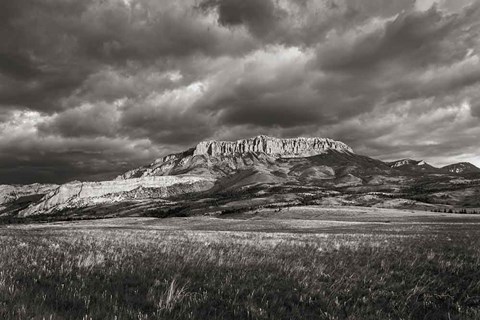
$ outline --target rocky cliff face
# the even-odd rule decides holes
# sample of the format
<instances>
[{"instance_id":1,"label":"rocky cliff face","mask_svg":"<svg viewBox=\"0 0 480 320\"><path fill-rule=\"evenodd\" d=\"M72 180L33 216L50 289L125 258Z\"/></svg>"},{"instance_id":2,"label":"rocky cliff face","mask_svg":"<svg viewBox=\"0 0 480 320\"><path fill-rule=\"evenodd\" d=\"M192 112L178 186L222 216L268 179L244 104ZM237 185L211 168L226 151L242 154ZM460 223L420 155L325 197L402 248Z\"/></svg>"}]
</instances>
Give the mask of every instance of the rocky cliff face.
<instances>
[{"instance_id":1,"label":"rocky cliff face","mask_svg":"<svg viewBox=\"0 0 480 320\"><path fill-rule=\"evenodd\" d=\"M196 146L184 152L167 156L157 160L148 166L132 170L118 177L118 180L159 175L174 175L186 173L199 175L222 176L256 165L272 164L278 159L304 158L322 154L332 150L344 153L353 153L352 149L345 143L326 138L302 138L282 139L265 136L258 136L253 138L234 141L207 141L201 142Z\"/></svg>"},{"instance_id":2,"label":"rocky cliff face","mask_svg":"<svg viewBox=\"0 0 480 320\"><path fill-rule=\"evenodd\" d=\"M18 200L22 197L39 194L45 194L57 188L59 185L47 184L41 184L35 183L37 184L23 185L0 185L0 205Z\"/></svg>"},{"instance_id":3,"label":"rocky cliff face","mask_svg":"<svg viewBox=\"0 0 480 320\"><path fill-rule=\"evenodd\" d=\"M307 157L321 154L328 150L335 150L343 152L354 152L351 148L342 142L326 138L300 138L282 139L265 136L257 136L257 137L235 141L205 141L198 144L193 151L193 155L223 156L227 155L242 154L251 152L254 153L264 153L271 156L287 158L302 157Z\"/></svg>"},{"instance_id":4,"label":"rocky cliff face","mask_svg":"<svg viewBox=\"0 0 480 320\"><path fill-rule=\"evenodd\" d=\"M131 179L121 181L117 180L97 182L77 182L64 184L58 187L44 196L39 202L32 205L27 208L20 213L21 216L26 216L69 208L83 207L89 205L127 200L131 199L131 192L138 189L160 189L156 196L171 196L183 193L207 190L213 186L214 180L202 177L184 176L157 176L155 177L150 177ZM169 192L169 188L175 189L175 194ZM127 199L123 196L127 194Z\"/></svg>"}]
</instances>

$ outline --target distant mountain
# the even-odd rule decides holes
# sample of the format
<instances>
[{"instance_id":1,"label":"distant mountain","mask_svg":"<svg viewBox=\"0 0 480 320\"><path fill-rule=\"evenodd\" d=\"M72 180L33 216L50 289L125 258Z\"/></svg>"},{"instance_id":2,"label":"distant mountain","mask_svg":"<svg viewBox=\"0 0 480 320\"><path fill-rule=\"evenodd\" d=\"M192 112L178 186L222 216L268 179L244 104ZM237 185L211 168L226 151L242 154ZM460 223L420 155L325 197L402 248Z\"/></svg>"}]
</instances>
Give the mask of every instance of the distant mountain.
<instances>
[{"instance_id":1,"label":"distant mountain","mask_svg":"<svg viewBox=\"0 0 480 320\"><path fill-rule=\"evenodd\" d=\"M349 146L341 142L325 138L303 138L281 139L263 136L230 142L226 141L211 141L201 142L195 147L181 153L170 155L158 160L147 166L132 170L118 177L117 180L157 176L180 175L189 175L200 176L217 179L222 190L231 190L253 185L268 184L287 184L310 185L329 187L337 185L350 186L363 185L368 180L370 175L390 175L392 170L381 161L355 154Z\"/></svg>"},{"instance_id":2,"label":"distant mountain","mask_svg":"<svg viewBox=\"0 0 480 320\"><path fill-rule=\"evenodd\" d=\"M253 138L234 141L207 141L201 142L196 146L184 152L170 155L158 160L147 166L132 170L118 177L117 179L125 179L161 175L196 174L216 176L224 176L240 170L260 164L267 165L273 165L277 159L285 159L304 158L324 154L330 151L335 151L343 153L353 153L352 149L342 142L326 138L304 138L280 139L262 135Z\"/></svg>"},{"instance_id":3,"label":"distant mountain","mask_svg":"<svg viewBox=\"0 0 480 320\"><path fill-rule=\"evenodd\" d=\"M166 156L146 166L131 170L111 181L91 182L73 182L58 186L25 186L23 190L10 186L0 186L0 215L9 215L29 216L41 214L74 214L77 218L104 215L124 215L153 214L161 216L172 214L202 214L230 210L233 202L235 207L244 205L251 209L251 199L256 199L257 206L268 205L291 205L305 202L328 205L359 205L391 207L428 207L454 204L480 207L480 199L477 188L480 184L480 169L470 164L457 164L438 169L421 160L404 159L392 162L384 162L357 154L345 143L326 138L302 138L280 139L264 135L236 141L204 141L183 152Z\"/></svg>"},{"instance_id":4,"label":"distant mountain","mask_svg":"<svg viewBox=\"0 0 480 320\"><path fill-rule=\"evenodd\" d=\"M429 164L423 160L403 159L386 163L392 168L407 171L412 171L416 172L420 171L427 172L437 172L440 170L439 169Z\"/></svg>"},{"instance_id":5,"label":"distant mountain","mask_svg":"<svg viewBox=\"0 0 480 320\"><path fill-rule=\"evenodd\" d=\"M416 165L421 161L418 161L410 159L401 159L403 160L399 160L386 163L392 168L397 168L409 165Z\"/></svg>"},{"instance_id":6,"label":"distant mountain","mask_svg":"<svg viewBox=\"0 0 480 320\"><path fill-rule=\"evenodd\" d=\"M443 171L447 172L460 174L463 173L480 173L480 168L479 168L472 164L467 162L460 162L462 163L457 163L449 165L446 166L441 168Z\"/></svg>"}]
</instances>

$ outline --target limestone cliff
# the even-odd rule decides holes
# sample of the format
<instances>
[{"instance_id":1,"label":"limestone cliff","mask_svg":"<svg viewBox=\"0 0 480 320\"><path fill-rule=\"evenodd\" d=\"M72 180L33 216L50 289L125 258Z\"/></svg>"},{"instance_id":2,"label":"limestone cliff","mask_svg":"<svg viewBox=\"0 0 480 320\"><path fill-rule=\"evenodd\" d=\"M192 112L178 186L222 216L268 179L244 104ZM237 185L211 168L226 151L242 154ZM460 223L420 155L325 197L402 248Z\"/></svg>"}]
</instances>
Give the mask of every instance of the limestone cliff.
<instances>
[{"instance_id":1,"label":"limestone cliff","mask_svg":"<svg viewBox=\"0 0 480 320\"><path fill-rule=\"evenodd\" d=\"M269 165L274 163L276 159L287 158L303 158L323 154L331 150L346 153L353 153L352 149L345 143L326 138L299 138L281 139L261 135L253 138L234 141L204 141L185 152L169 155L158 160L147 166L129 171L116 178L120 180L141 177L161 175L173 175L186 173L199 175L222 176L256 165Z\"/></svg>"},{"instance_id":2,"label":"limestone cliff","mask_svg":"<svg viewBox=\"0 0 480 320\"><path fill-rule=\"evenodd\" d=\"M234 141L205 141L198 144L193 151L193 155L205 155L214 156L240 154L249 153L264 153L276 157L290 158L295 157L307 157L321 154L328 150L335 150L345 152L354 152L349 146L342 142L326 138L297 138L283 139L270 137L261 135L253 138Z\"/></svg>"},{"instance_id":3,"label":"limestone cliff","mask_svg":"<svg viewBox=\"0 0 480 320\"><path fill-rule=\"evenodd\" d=\"M160 196L170 196L175 194L168 194L168 188L174 187L177 193L176 195L183 193L179 186L185 186L185 193L206 190L213 186L213 180L203 177L181 176L165 176L161 177L148 177L124 180L122 181L115 180L111 181L91 182L80 182L68 183L60 186L47 194L37 203L31 205L20 213L21 216L26 216L68 208L82 207L94 204L115 202L125 200L122 193L127 193L137 189L161 189Z\"/></svg>"},{"instance_id":4,"label":"limestone cliff","mask_svg":"<svg viewBox=\"0 0 480 320\"><path fill-rule=\"evenodd\" d=\"M32 195L41 194L45 194L58 187L58 185L48 184L42 184L34 183L36 184L24 185L0 185L0 205L11 202L15 201L23 197Z\"/></svg>"}]
</instances>

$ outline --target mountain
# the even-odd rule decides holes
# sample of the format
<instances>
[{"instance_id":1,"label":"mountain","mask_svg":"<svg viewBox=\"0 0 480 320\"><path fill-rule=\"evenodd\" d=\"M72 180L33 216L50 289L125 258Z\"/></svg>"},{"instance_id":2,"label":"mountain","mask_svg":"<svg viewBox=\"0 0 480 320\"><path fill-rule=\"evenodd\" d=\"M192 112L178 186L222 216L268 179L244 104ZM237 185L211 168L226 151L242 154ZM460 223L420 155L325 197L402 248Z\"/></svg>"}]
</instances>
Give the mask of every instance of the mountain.
<instances>
[{"instance_id":1,"label":"mountain","mask_svg":"<svg viewBox=\"0 0 480 320\"><path fill-rule=\"evenodd\" d=\"M441 168L443 171L447 172L460 174L465 173L480 173L480 168L479 168L472 164L467 162L460 162L462 163L458 163L445 166Z\"/></svg>"},{"instance_id":2,"label":"mountain","mask_svg":"<svg viewBox=\"0 0 480 320\"><path fill-rule=\"evenodd\" d=\"M387 163L390 167L396 169L406 171L411 171L416 172L420 171L427 172L438 172L441 170L429 164L423 160L404 159L400 160L399 160Z\"/></svg>"},{"instance_id":3,"label":"mountain","mask_svg":"<svg viewBox=\"0 0 480 320\"><path fill-rule=\"evenodd\" d=\"M345 143L326 138L304 138L280 139L261 135L253 138L234 141L204 141L183 152L166 156L146 166L129 171L112 181L67 183L52 190L40 199L21 211L18 215L25 216L95 206L126 202L137 202L176 197L184 194L204 192L210 190L210 194L227 191L241 192L242 188L262 185L266 186L281 185L313 185L329 187L338 184L345 186L352 186L362 184L362 179L354 175L359 171L388 169L383 162L354 154L352 149Z\"/></svg>"},{"instance_id":4,"label":"mountain","mask_svg":"<svg viewBox=\"0 0 480 320\"><path fill-rule=\"evenodd\" d=\"M216 179L219 190L237 190L244 187L256 185L311 185L327 187L338 185L349 186L367 184L363 179L370 179L367 175L384 174L388 175L392 172L384 162L355 154L352 149L345 143L325 138L303 138L281 139L264 136L259 136L253 138L234 141L205 141L184 152L167 156L154 162L147 166L132 170L118 177L117 180L157 176L182 175L186 174Z\"/></svg>"},{"instance_id":5,"label":"mountain","mask_svg":"<svg viewBox=\"0 0 480 320\"><path fill-rule=\"evenodd\" d=\"M421 161L418 161L410 159L401 159L403 160L399 160L387 163L391 168L398 168L410 165L416 165Z\"/></svg>"},{"instance_id":6,"label":"mountain","mask_svg":"<svg viewBox=\"0 0 480 320\"><path fill-rule=\"evenodd\" d=\"M353 153L352 149L347 145L341 142L326 138L306 138L280 139L262 135L253 138L234 141L207 141L201 142L196 146L184 152L170 155L160 159L145 167L132 170L118 177L117 179L126 179L150 176L175 175L187 173L201 175L222 176L230 174L236 171L260 164L272 165L278 159L304 158L327 153L329 151L336 151L344 153Z\"/></svg>"},{"instance_id":7,"label":"mountain","mask_svg":"<svg viewBox=\"0 0 480 320\"><path fill-rule=\"evenodd\" d=\"M234 141L204 141L183 152L168 155L148 165L128 171L113 180L96 182L73 182L58 186L54 185L8 186L0 187L0 214L24 217L43 215L77 218L125 215L151 215L158 216L204 214L215 214L248 208L271 206L288 206L301 204L336 205L355 205L430 209L445 206L480 206L480 170L472 165L458 164L438 169L421 160L404 159L392 162L385 162L357 154L345 143L326 138L298 138L282 139L262 136Z\"/></svg>"}]
</instances>

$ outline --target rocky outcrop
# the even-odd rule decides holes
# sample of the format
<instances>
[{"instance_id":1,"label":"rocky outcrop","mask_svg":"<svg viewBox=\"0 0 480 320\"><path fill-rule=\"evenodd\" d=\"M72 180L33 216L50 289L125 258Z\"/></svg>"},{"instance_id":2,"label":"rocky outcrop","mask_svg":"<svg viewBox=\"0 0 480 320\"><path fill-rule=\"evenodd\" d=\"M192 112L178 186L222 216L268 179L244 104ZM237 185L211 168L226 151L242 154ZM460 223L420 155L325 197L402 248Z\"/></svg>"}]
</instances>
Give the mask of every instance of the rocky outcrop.
<instances>
[{"instance_id":1,"label":"rocky outcrop","mask_svg":"<svg viewBox=\"0 0 480 320\"><path fill-rule=\"evenodd\" d=\"M432 166L425 161L423 160L422 160L402 159L404 160L400 160L389 163L389 166L392 168L398 168L406 166L417 166L421 167L423 166L430 167Z\"/></svg>"},{"instance_id":2,"label":"rocky outcrop","mask_svg":"<svg viewBox=\"0 0 480 320\"><path fill-rule=\"evenodd\" d=\"M417 173L421 172L430 173L442 173L441 169L435 167L427 163L426 161L422 160L403 159L397 161L386 163L392 168L404 172Z\"/></svg>"},{"instance_id":3,"label":"rocky outcrop","mask_svg":"<svg viewBox=\"0 0 480 320\"><path fill-rule=\"evenodd\" d=\"M194 148L193 155L203 155L214 156L241 154L252 152L253 153L264 153L271 156L288 158L299 157L307 157L321 154L328 150L335 150L343 152L354 152L349 146L341 142L326 138L301 138L281 139L261 135L253 138L234 141L205 141L200 143Z\"/></svg>"},{"instance_id":4,"label":"rocky outcrop","mask_svg":"<svg viewBox=\"0 0 480 320\"><path fill-rule=\"evenodd\" d=\"M161 189L162 191L156 194L162 196L167 196L178 195L167 192L169 187L181 193L184 189L187 192L207 190L213 186L213 180L201 177L185 176L156 176L150 177L122 180L117 180L97 182L77 182L64 184L47 194L39 202L32 205L27 208L20 213L21 216L26 216L69 208L81 207L101 203L108 203L125 200L122 194L130 192L137 189L147 188L148 189ZM182 190L181 186L186 187Z\"/></svg>"},{"instance_id":5,"label":"rocky outcrop","mask_svg":"<svg viewBox=\"0 0 480 320\"><path fill-rule=\"evenodd\" d=\"M58 188L58 185L50 184L41 184L35 183L37 184L23 185L0 185L0 205L11 202L15 201L23 197L39 194L46 194L54 189Z\"/></svg>"},{"instance_id":6,"label":"rocky outcrop","mask_svg":"<svg viewBox=\"0 0 480 320\"><path fill-rule=\"evenodd\" d=\"M443 171L451 173L455 173L459 174L464 173L480 173L480 168L479 168L472 164L467 162L463 162L459 163L448 165L442 168Z\"/></svg>"},{"instance_id":7,"label":"rocky outcrop","mask_svg":"<svg viewBox=\"0 0 480 320\"><path fill-rule=\"evenodd\" d=\"M401 160L400 160L388 163L391 168L397 168L408 165L418 165L421 161L409 159L403 159Z\"/></svg>"},{"instance_id":8,"label":"rocky outcrop","mask_svg":"<svg viewBox=\"0 0 480 320\"><path fill-rule=\"evenodd\" d=\"M253 138L234 141L207 141L201 142L193 148L181 153L169 155L154 162L147 166L129 171L117 178L121 180L133 178L161 175L174 175L186 173L198 175L205 175L217 177L228 175L238 170L242 170L255 165L271 165L279 158L304 158L325 153L332 150L344 153L353 153L352 149L347 145L341 142L326 138L300 138L282 139L265 136L258 136Z\"/></svg>"}]
</instances>

